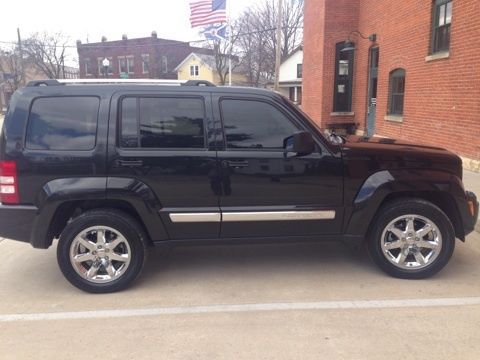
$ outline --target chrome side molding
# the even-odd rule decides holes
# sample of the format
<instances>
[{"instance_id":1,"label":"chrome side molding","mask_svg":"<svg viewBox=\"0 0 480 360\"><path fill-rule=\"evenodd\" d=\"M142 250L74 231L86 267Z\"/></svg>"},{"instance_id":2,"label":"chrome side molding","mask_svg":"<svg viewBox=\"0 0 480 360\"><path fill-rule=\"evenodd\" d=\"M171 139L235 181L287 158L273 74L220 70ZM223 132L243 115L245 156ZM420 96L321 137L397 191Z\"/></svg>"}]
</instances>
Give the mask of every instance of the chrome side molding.
<instances>
[{"instance_id":1,"label":"chrome side molding","mask_svg":"<svg viewBox=\"0 0 480 360\"><path fill-rule=\"evenodd\" d=\"M273 211L251 212L227 212L223 213L223 221L227 222L244 221L283 221L306 220L327 220L335 218L335 210L323 210L321 211Z\"/></svg>"},{"instance_id":2,"label":"chrome side molding","mask_svg":"<svg viewBox=\"0 0 480 360\"><path fill-rule=\"evenodd\" d=\"M257 221L284 221L307 220L331 220L335 219L336 212L333 210L317 210L313 211L265 211L243 212L224 212L223 214L215 212L209 213L172 213L169 215L172 222L176 223L193 222L219 222L223 221L228 222Z\"/></svg>"},{"instance_id":3,"label":"chrome side molding","mask_svg":"<svg viewBox=\"0 0 480 360\"><path fill-rule=\"evenodd\" d=\"M221 222L221 213L170 213L169 216L172 222L176 223L195 222Z\"/></svg>"}]
</instances>

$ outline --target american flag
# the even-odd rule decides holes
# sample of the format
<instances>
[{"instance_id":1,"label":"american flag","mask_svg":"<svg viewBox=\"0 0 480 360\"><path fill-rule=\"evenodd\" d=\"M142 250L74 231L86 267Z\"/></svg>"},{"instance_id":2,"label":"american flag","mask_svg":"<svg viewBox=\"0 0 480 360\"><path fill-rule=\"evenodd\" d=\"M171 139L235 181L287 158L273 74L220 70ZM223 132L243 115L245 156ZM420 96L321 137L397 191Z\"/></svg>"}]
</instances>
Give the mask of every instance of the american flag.
<instances>
[{"instance_id":1,"label":"american flag","mask_svg":"<svg viewBox=\"0 0 480 360\"><path fill-rule=\"evenodd\" d=\"M192 28L195 27L217 23L222 23L227 21L226 8L226 0L195 0L190 3L190 9L191 11L190 20Z\"/></svg>"}]
</instances>

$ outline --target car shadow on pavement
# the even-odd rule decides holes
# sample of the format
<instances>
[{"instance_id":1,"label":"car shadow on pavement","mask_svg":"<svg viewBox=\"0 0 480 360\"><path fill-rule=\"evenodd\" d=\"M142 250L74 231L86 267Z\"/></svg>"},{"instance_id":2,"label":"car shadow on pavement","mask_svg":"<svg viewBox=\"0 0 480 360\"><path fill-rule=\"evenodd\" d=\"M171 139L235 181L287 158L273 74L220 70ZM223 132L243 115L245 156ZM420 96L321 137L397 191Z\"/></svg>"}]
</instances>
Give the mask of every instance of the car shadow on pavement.
<instances>
[{"instance_id":1,"label":"car shadow on pavement","mask_svg":"<svg viewBox=\"0 0 480 360\"><path fill-rule=\"evenodd\" d=\"M227 274L257 277L262 275L283 272L308 272L312 270L320 272L334 272L346 266L352 271L371 273L377 270L362 247L356 247L338 242L323 242L318 243L259 244L255 245L215 245L197 246L155 247L151 249L147 263L141 278L141 282L161 282L162 274L177 273L184 275L191 274L209 276L216 274L223 276Z\"/></svg>"}]
</instances>

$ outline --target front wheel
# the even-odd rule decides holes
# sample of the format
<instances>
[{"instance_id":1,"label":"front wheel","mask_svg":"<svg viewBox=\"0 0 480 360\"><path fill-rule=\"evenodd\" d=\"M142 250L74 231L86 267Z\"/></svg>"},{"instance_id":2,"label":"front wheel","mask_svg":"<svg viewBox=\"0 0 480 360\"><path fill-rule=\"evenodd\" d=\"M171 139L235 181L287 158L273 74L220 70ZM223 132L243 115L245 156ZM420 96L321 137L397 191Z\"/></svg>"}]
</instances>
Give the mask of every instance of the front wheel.
<instances>
[{"instance_id":1,"label":"front wheel","mask_svg":"<svg viewBox=\"0 0 480 360\"><path fill-rule=\"evenodd\" d=\"M135 219L122 212L108 209L87 211L70 222L61 234L57 249L57 259L61 270L66 278L75 286L85 291L95 293L104 293L118 291L129 285L140 273L144 265L146 249L146 235Z\"/></svg>"},{"instance_id":2,"label":"front wheel","mask_svg":"<svg viewBox=\"0 0 480 360\"><path fill-rule=\"evenodd\" d=\"M448 262L453 252L455 244L454 229L449 219L443 211L432 203L418 199L409 199L405 200L399 200L386 204L380 211L374 222L368 241L368 251L375 263L386 272L395 277L409 279L419 279L431 276L441 270Z\"/></svg>"}]
</instances>

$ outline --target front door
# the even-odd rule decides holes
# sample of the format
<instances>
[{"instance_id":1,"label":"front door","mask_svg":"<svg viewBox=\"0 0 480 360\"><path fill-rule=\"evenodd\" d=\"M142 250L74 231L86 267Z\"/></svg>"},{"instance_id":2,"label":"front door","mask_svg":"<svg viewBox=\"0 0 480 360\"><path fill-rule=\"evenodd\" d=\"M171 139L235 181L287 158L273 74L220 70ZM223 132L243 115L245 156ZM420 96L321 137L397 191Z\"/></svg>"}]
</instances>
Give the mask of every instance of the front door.
<instances>
[{"instance_id":1,"label":"front door","mask_svg":"<svg viewBox=\"0 0 480 360\"><path fill-rule=\"evenodd\" d=\"M207 130L212 127L211 121L211 95L207 93L190 93L183 91L176 93L172 90L168 92L125 92L114 97L110 127L114 140L109 149L109 178L111 183L132 179L132 185L127 189L145 194L146 189L152 190L159 204L156 210L159 223L164 225L170 239L194 239L217 238L220 230L220 213L215 183L217 171L216 150L210 147L209 136L215 136ZM162 240L160 237L152 240Z\"/></svg>"},{"instance_id":2,"label":"front door","mask_svg":"<svg viewBox=\"0 0 480 360\"><path fill-rule=\"evenodd\" d=\"M214 116L222 120L224 132L224 140L219 149L218 156L222 179L222 194L220 201L222 216L221 236L225 238L257 237L306 236L321 234L334 234L339 233L343 216L342 199L343 185L341 159L328 151L319 140L317 151L309 155L297 157L285 156L283 149L283 139L300 130L306 130L298 116L279 103L257 97L237 96L222 97L214 95Z\"/></svg>"},{"instance_id":3,"label":"front door","mask_svg":"<svg viewBox=\"0 0 480 360\"><path fill-rule=\"evenodd\" d=\"M371 137L374 135L375 131L376 105L377 105L377 93L379 54L379 47L375 48L371 48L370 51L369 61L368 92L367 115L367 136Z\"/></svg>"}]
</instances>

